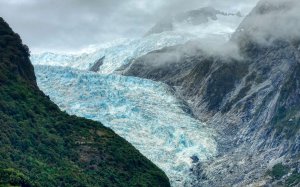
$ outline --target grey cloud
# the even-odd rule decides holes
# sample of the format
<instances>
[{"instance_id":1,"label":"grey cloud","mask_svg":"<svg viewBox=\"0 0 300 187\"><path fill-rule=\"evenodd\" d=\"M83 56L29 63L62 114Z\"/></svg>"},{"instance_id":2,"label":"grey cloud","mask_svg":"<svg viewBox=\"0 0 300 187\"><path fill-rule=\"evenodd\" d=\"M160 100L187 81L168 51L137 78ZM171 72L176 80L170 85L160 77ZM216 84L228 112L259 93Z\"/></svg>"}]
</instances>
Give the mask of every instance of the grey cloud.
<instances>
[{"instance_id":1,"label":"grey cloud","mask_svg":"<svg viewBox=\"0 0 300 187\"><path fill-rule=\"evenodd\" d=\"M26 44L27 44L34 50L71 50L78 49L91 44L106 42L123 37L137 37L142 35L161 18L172 14L205 6L212 6L223 10L234 11L239 10L246 13L254 6L257 0L245 0L241 3L231 0L188 0L95 0L65 0L61 1L57 0L0 0L0 16L7 20L14 30L20 34Z\"/></svg>"}]
</instances>

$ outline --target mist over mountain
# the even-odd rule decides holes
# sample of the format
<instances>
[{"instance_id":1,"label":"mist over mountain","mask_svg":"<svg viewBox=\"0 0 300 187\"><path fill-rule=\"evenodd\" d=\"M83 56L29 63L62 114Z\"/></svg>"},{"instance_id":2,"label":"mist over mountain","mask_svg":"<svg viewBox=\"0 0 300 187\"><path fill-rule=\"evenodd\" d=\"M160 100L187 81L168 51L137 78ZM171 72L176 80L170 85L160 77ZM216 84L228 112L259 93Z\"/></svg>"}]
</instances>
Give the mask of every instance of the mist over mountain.
<instances>
[{"instance_id":1,"label":"mist over mountain","mask_svg":"<svg viewBox=\"0 0 300 187\"><path fill-rule=\"evenodd\" d=\"M300 36L299 31L300 27L299 20L299 16L300 17L298 13L300 9L300 4L298 1L290 0L283 1L277 0L272 1L270 0L263 0L265 1L260 1L254 10L250 13L239 27L236 33L237 37L241 37L242 34L245 38L249 38L258 42L263 43L271 43L275 40L279 39L286 40L299 40Z\"/></svg>"},{"instance_id":2,"label":"mist over mountain","mask_svg":"<svg viewBox=\"0 0 300 187\"><path fill-rule=\"evenodd\" d=\"M178 15L171 16L167 18L164 18L149 30L146 34L146 36L148 35L160 33L167 31L185 30L187 32L191 32L193 26L195 27L209 22L210 20L214 21L219 20L221 16L225 18L229 16L236 17L236 21L239 17L243 17L242 16L240 12L234 13L226 13L219 10L217 10L212 7L206 7L195 10L193 10L177 14ZM224 26L226 22L224 20Z\"/></svg>"}]
</instances>

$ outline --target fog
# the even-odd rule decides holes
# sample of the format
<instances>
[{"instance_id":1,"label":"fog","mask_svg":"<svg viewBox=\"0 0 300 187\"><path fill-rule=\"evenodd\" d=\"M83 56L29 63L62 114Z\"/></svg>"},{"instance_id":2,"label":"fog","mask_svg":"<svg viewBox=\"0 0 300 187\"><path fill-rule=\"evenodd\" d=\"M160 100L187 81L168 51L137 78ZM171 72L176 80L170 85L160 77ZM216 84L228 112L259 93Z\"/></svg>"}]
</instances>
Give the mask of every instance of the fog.
<instances>
[{"instance_id":1,"label":"fog","mask_svg":"<svg viewBox=\"0 0 300 187\"><path fill-rule=\"evenodd\" d=\"M300 40L300 1L296 0L264 0L259 2L257 6L245 20L241 25L239 29L242 32L247 32L248 35L258 42L263 43L269 44L276 40L280 39L289 40Z\"/></svg>"}]
</instances>

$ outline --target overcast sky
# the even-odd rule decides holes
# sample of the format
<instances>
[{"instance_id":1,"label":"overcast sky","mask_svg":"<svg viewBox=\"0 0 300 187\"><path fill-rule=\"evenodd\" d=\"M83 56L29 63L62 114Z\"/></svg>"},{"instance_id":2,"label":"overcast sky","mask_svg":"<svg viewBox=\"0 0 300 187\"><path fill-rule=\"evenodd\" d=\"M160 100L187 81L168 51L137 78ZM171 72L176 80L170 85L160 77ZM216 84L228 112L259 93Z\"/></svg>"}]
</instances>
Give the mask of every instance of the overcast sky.
<instances>
[{"instance_id":1,"label":"overcast sky","mask_svg":"<svg viewBox=\"0 0 300 187\"><path fill-rule=\"evenodd\" d=\"M29 45L32 51L65 51L76 50L92 44L97 44L111 41L120 38L133 38L142 36L147 30L157 22L160 18L188 10L209 6L217 8L223 11L233 12L240 11L245 15L255 6L258 0L242 0L238 1L234 0L0 0L0 16L6 20L16 32L20 34L25 44Z\"/></svg>"}]
</instances>

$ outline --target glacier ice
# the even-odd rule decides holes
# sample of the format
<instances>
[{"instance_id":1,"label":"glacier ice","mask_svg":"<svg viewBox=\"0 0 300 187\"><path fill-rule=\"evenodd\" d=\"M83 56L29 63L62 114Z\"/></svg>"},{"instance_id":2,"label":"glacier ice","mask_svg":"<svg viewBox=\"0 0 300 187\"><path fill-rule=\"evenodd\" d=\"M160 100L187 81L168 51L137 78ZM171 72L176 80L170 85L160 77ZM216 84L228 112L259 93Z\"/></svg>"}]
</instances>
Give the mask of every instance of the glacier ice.
<instances>
[{"instance_id":1,"label":"glacier ice","mask_svg":"<svg viewBox=\"0 0 300 187\"><path fill-rule=\"evenodd\" d=\"M94 50L89 50L88 52L73 54L60 54L48 52L39 54L34 54L31 56L31 60L34 65L54 65L58 66L71 67L82 70L87 70L99 59L105 56L104 63L99 69L99 73L104 74L110 74L123 65L127 64L132 60L136 58L146 54L149 52L160 49L164 47L177 45L178 44L182 44L190 40L195 38L195 36L187 34L171 32L164 33L148 36L143 38L133 39L120 39L116 41L96 47L95 45Z\"/></svg>"},{"instance_id":2,"label":"glacier ice","mask_svg":"<svg viewBox=\"0 0 300 187\"><path fill-rule=\"evenodd\" d=\"M214 132L205 124L193 118L184 111L184 104L172 94L172 90L167 85L149 80L139 78L122 76L113 74L107 75L73 69L66 67L60 67L36 65L35 70L39 87L63 110L75 115L102 122L106 126L111 128L118 134L134 145L139 151L166 172L171 181L172 186L189 186L189 171L193 161L191 157L198 158L203 161L216 154L216 144L214 138Z\"/></svg>"}]
</instances>

